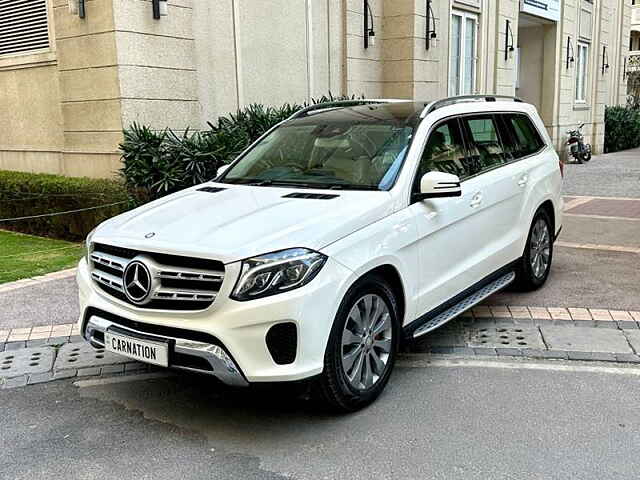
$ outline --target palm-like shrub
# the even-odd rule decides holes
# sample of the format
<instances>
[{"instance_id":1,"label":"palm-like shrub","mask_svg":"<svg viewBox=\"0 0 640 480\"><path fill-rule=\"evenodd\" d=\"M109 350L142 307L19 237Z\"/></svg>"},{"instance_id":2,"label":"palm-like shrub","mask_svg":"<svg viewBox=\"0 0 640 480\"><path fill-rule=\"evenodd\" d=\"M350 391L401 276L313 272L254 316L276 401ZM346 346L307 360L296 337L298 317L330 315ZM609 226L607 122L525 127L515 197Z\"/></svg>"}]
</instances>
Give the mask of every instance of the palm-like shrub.
<instances>
[{"instance_id":1,"label":"palm-like shrub","mask_svg":"<svg viewBox=\"0 0 640 480\"><path fill-rule=\"evenodd\" d=\"M148 127L135 124L124 130L124 140L120 145L123 163L121 173L129 190L139 202L157 198L190 186L196 185L215 177L218 167L232 161L248 146L273 126L287 118L300 109L309 104L286 104L279 107L264 106L259 104L252 104L232 114L218 118L215 123L208 123L209 129L202 131L188 131L178 134L169 129L155 131ZM312 100L312 104L356 98L355 96L347 97L334 97L330 95Z\"/></svg>"}]
</instances>

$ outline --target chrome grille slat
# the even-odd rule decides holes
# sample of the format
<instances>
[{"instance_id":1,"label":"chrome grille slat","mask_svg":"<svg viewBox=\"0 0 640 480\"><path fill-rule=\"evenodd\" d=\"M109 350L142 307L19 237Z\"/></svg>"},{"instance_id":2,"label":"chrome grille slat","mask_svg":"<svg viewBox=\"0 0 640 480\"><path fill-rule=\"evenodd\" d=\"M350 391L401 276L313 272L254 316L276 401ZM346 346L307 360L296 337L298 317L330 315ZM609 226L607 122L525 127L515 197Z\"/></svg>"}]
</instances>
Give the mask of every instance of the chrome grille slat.
<instances>
[{"instance_id":1,"label":"chrome grille slat","mask_svg":"<svg viewBox=\"0 0 640 480\"><path fill-rule=\"evenodd\" d=\"M91 274L93 279L98 282L102 284L115 289L123 293L122 278L109 274L105 272L95 270L91 272Z\"/></svg>"},{"instance_id":2,"label":"chrome grille slat","mask_svg":"<svg viewBox=\"0 0 640 480\"><path fill-rule=\"evenodd\" d=\"M211 305L215 300L225 275L223 263L211 260L179 256L140 251L100 244L93 244L90 256L91 276L104 292L139 308L150 308L172 310L201 310ZM147 266L153 279L151 290L148 297L149 301L138 304L131 302L125 292L123 277L129 263L136 259ZM219 267L210 269L204 268L196 268L200 262L206 267Z\"/></svg>"},{"instance_id":3,"label":"chrome grille slat","mask_svg":"<svg viewBox=\"0 0 640 480\"><path fill-rule=\"evenodd\" d=\"M169 300L180 300L203 301L215 301L216 295L212 293L206 293L206 291L188 289L179 289L181 290L161 288L154 293L154 298Z\"/></svg>"},{"instance_id":4,"label":"chrome grille slat","mask_svg":"<svg viewBox=\"0 0 640 480\"><path fill-rule=\"evenodd\" d=\"M224 272L210 271L205 272L183 268L179 270L166 268L164 265L160 265L161 270L157 274L157 278L181 279L186 280L209 281L221 281L224 277Z\"/></svg>"},{"instance_id":5,"label":"chrome grille slat","mask_svg":"<svg viewBox=\"0 0 640 480\"><path fill-rule=\"evenodd\" d=\"M124 258L108 254L101 252L91 252L91 260L98 263L115 269L120 271L124 271L124 269L129 261L129 259Z\"/></svg>"}]
</instances>

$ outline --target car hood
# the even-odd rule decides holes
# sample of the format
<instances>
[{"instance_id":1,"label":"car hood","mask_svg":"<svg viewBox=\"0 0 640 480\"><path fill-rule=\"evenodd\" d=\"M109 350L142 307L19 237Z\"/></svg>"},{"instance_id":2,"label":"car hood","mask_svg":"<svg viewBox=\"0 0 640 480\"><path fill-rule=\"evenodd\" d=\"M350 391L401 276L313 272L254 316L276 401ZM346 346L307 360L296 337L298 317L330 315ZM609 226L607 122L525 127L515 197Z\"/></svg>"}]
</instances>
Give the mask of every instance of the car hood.
<instances>
[{"instance_id":1,"label":"car hood","mask_svg":"<svg viewBox=\"0 0 640 480\"><path fill-rule=\"evenodd\" d=\"M92 241L142 250L217 259L227 263L257 255L294 247L303 247L318 250L392 213L391 194L381 191L316 190L219 184L211 182L170 195L108 220L96 230ZM302 195L311 194L336 195L331 199L298 198L284 197L294 192ZM201 191L203 187L222 188L218 192Z\"/></svg>"}]
</instances>

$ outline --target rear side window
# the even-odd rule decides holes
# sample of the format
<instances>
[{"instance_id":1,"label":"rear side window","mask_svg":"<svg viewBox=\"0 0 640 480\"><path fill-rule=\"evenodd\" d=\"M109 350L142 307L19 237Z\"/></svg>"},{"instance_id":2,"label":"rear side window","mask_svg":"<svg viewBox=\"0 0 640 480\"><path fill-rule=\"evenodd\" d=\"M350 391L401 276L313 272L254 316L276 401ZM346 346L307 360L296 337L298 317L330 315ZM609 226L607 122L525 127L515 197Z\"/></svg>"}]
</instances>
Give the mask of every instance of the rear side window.
<instances>
[{"instance_id":1,"label":"rear side window","mask_svg":"<svg viewBox=\"0 0 640 480\"><path fill-rule=\"evenodd\" d=\"M466 160L468 164L466 169L472 174L477 174L500 166L505 163L505 159L503 145L498 130L496 119L493 115L465 116L461 120L466 130L469 141L468 149L470 154Z\"/></svg>"},{"instance_id":2,"label":"rear side window","mask_svg":"<svg viewBox=\"0 0 640 480\"><path fill-rule=\"evenodd\" d=\"M507 126L510 130L513 138L514 143L512 153L515 159L530 155L540 150L545 145L537 130L528 116L520 114L505 114L503 117Z\"/></svg>"}]
</instances>

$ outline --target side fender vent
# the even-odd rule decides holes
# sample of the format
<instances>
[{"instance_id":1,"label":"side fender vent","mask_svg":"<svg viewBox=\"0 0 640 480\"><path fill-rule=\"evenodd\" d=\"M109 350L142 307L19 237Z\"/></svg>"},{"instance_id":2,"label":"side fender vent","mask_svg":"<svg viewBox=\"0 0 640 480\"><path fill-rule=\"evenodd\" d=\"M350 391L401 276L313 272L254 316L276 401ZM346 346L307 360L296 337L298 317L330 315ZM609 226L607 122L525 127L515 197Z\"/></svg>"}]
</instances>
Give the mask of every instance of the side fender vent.
<instances>
[{"instance_id":1,"label":"side fender vent","mask_svg":"<svg viewBox=\"0 0 640 480\"><path fill-rule=\"evenodd\" d=\"M296 192L285 195L281 198L289 198L310 199L327 200L340 197L339 195L329 194L305 193L303 192Z\"/></svg>"},{"instance_id":2,"label":"side fender vent","mask_svg":"<svg viewBox=\"0 0 640 480\"><path fill-rule=\"evenodd\" d=\"M196 190L210 193L217 193L221 191L226 190L226 188L216 187L210 187L206 186L208 187L203 187Z\"/></svg>"}]
</instances>

